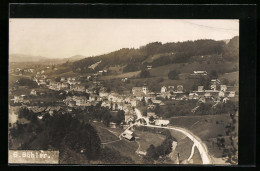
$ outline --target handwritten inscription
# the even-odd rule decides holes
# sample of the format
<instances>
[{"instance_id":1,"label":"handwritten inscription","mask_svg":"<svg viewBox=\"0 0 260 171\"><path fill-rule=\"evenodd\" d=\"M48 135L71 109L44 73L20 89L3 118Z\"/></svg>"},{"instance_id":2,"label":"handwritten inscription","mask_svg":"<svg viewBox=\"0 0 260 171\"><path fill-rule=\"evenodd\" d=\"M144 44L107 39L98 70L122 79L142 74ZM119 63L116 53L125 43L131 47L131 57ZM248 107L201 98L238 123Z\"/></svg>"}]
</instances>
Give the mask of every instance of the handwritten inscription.
<instances>
[{"instance_id":1,"label":"handwritten inscription","mask_svg":"<svg viewBox=\"0 0 260 171\"><path fill-rule=\"evenodd\" d=\"M9 150L9 163L16 163L37 164L58 164L59 162L59 151L54 151L46 150L48 151L38 150Z\"/></svg>"}]
</instances>

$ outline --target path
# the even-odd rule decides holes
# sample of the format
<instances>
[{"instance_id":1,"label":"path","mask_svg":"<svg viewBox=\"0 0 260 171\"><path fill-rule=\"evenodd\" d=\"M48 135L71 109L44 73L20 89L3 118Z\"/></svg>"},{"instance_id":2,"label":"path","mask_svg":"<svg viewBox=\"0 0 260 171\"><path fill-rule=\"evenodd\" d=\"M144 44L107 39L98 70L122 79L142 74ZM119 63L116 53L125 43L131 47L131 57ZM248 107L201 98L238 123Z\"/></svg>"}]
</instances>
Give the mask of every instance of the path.
<instances>
[{"instance_id":1,"label":"path","mask_svg":"<svg viewBox=\"0 0 260 171\"><path fill-rule=\"evenodd\" d=\"M193 144L190 156L189 155L188 161L190 161L194 154L195 144Z\"/></svg>"},{"instance_id":2,"label":"path","mask_svg":"<svg viewBox=\"0 0 260 171\"><path fill-rule=\"evenodd\" d=\"M102 143L100 144L104 145L116 142L120 141L120 139L112 141Z\"/></svg>"}]
</instances>

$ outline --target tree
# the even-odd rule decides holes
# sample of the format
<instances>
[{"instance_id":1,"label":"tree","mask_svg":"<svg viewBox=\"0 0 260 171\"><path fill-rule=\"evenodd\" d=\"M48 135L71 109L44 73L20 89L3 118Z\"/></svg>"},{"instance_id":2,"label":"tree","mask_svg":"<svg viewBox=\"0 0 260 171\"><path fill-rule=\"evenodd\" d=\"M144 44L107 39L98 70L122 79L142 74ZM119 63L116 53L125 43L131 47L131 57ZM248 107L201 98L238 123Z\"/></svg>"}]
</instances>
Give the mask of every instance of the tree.
<instances>
[{"instance_id":1,"label":"tree","mask_svg":"<svg viewBox=\"0 0 260 171\"><path fill-rule=\"evenodd\" d=\"M212 70L210 74L210 78L213 79L217 79L218 78L218 74L216 70Z\"/></svg>"},{"instance_id":2,"label":"tree","mask_svg":"<svg viewBox=\"0 0 260 171\"><path fill-rule=\"evenodd\" d=\"M152 161L150 160L154 161L152 160L157 160L159 158L159 154L158 156L157 151L154 145L152 143L147 150L146 156L145 156L147 160Z\"/></svg>"},{"instance_id":3,"label":"tree","mask_svg":"<svg viewBox=\"0 0 260 171\"><path fill-rule=\"evenodd\" d=\"M57 82L59 82L61 79L61 77L56 77L54 80Z\"/></svg>"},{"instance_id":4,"label":"tree","mask_svg":"<svg viewBox=\"0 0 260 171\"><path fill-rule=\"evenodd\" d=\"M156 105L154 111L159 117L161 113L161 111L160 106L157 104Z\"/></svg>"},{"instance_id":5,"label":"tree","mask_svg":"<svg viewBox=\"0 0 260 171\"><path fill-rule=\"evenodd\" d=\"M142 78L146 78L150 77L150 72L147 70L143 70L145 69L141 70L140 77Z\"/></svg>"},{"instance_id":6,"label":"tree","mask_svg":"<svg viewBox=\"0 0 260 171\"><path fill-rule=\"evenodd\" d=\"M150 122L154 121L154 117L152 116L150 116L149 119L149 121L152 121Z\"/></svg>"},{"instance_id":7,"label":"tree","mask_svg":"<svg viewBox=\"0 0 260 171\"><path fill-rule=\"evenodd\" d=\"M222 80L223 85L224 84L225 85L229 85L229 80L225 78Z\"/></svg>"},{"instance_id":8,"label":"tree","mask_svg":"<svg viewBox=\"0 0 260 171\"><path fill-rule=\"evenodd\" d=\"M96 131L91 125L84 123L79 123L76 125L71 126L71 130L67 133L64 139L65 144L70 148L74 150L79 153L83 153L87 158L89 160L97 159L100 153L100 148L101 150L100 144L101 142L98 135Z\"/></svg>"},{"instance_id":9,"label":"tree","mask_svg":"<svg viewBox=\"0 0 260 171\"><path fill-rule=\"evenodd\" d=\"M175 70L173 70L168 73L168 78L172 80L176 80L179 79L179 72Z\"/></svg>"},{"instance_id":10,"label":"tree","mask_svg":"<svg viewBox=\"0 0 260 171\"><path fill-rule=\"evenodd\" d=\"M145 98L144 95L141 101L143 106L147 105L146 104Z\"/></svg>"},{"instance_id":11,"label":"tree","mask_svg":"<svg viewBox=\"0 0 260 171\"><path fill-rule=\"evenodd\" d=\"M112 121L114 122L119 125L119 124L125 120L125 116L124 113L126 113L122 110L118 110L117 115L117 117Z\"/></svg>"}]
</instances>

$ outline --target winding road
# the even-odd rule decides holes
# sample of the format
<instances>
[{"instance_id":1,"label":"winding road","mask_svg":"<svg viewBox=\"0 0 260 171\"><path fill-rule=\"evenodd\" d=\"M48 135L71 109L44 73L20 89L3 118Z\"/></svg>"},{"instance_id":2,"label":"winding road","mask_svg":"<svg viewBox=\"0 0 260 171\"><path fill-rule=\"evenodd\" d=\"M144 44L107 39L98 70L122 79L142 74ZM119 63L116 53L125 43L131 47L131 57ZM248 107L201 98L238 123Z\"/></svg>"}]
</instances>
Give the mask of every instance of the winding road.
<instances>
[{"instance_id":1,"label":"winding road","mask_svg":"<svg viewBox=\"0 0 260 171\"><path fill-rule=\"evenodd\" d=\"M191 132L188 130L183 128L171 126L165 127L157 126L149 124L149 120L147 123L147 125L142 125L146 127L161 128L165 129L174 130L180 132L187 136L194 144L192 148L191 154L189 158L190 160L194 153L194 148L197 147L201 156L201 157L203 164L212 164L212 162L206 146L200 139ZM144 118L141 113L138 109L135 109L136 114L138 119L142 118L146 120L148 120L148 118Z\"/></svg>"},{"instance_id":2,"label":"winding road","mask_svg":"<svg viewBox=\"0 0 260 171\"><path fill-rule=\"evenodd\" d=\"M196 136L189 131L183 128L175 127L165 127L150 125L143 125L147 127L160 128L174 130L182 133L191 139L191 142L192 140L194 144L197 148L198 149L201 156L201 157L203 164L212 164L206 145Z\"/></svg>"},{"instance_id":3,"label":"winding road","mask_svg":"<svg viewBox=\"0 0 260 171\"><path fill-rule=\"evenodd\" d=\"M142 116L141 112L137 109L135 109L137 117L137 119L145 119L147 123L147 125L141 125L147 127L166 129L173 130L180 132L188 137L194 143L192 147L190 157L189 155L188 161L191 159L194 154L195 147L197 147L198 150L200 154L202 161L203 164L213 164L207 149L206 145L196 136L193 133L186 129L178 127L170 126L167 127L157 126L149 124L149 119ZM119 140L103 143L104 145L107 144L119 141L122 139L121 137L123 133L119 135ZM135 123L131 125L125 130L129 129L135 125L137 124ZM135 151L137 152L139 151L140 145L138 142L139 146L138 149ZM112 132L111 130L110 132Z\"/></svg>"}]
</instances>

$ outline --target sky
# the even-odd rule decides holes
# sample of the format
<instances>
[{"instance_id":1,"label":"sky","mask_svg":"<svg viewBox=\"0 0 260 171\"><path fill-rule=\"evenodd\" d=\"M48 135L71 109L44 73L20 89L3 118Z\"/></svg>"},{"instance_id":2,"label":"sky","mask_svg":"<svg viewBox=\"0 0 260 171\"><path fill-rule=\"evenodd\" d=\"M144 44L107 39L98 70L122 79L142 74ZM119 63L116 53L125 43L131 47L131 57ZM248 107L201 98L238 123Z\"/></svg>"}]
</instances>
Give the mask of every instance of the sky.
<instances>
[{"instance_id":1,"label":"sky","mask_svg":"<svg viewBox=\"0 0 260 171\"><path fill-rule=\"evenodd\" d=\"M162 42L162 43L204 39L225 40L239 35L239 20L193 20L161 19L9 19L9 54L23 54L37 56L42 56L50 58L67 58L75 55L94 56L103 54L124 48L138 48L152 42Z\"/></svg>"}]
</instances>

